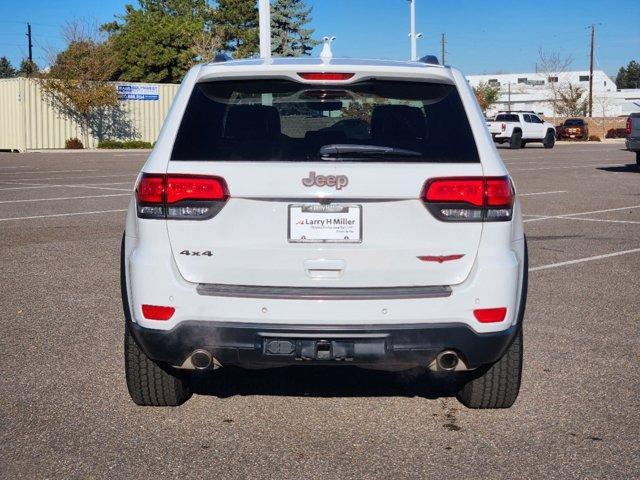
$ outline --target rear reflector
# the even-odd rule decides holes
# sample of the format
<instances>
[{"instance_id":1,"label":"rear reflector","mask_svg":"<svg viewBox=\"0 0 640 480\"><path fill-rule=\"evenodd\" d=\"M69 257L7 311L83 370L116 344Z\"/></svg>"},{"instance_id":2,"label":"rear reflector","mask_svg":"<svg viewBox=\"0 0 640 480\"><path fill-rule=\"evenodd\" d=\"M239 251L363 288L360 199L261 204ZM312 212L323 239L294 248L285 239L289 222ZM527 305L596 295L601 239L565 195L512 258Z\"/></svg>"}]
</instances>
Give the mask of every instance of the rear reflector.
<instances>
[{"instance_id":1,"label":"rear reflector","mask_svg":"<svg viewBox=\"0 0 640 480\"><path fill-rule=\"evenodd\" d=\"M479 322L484 323L489 323L500 322L504 320L506 316L507 309L504 307L498 307L500 308L474 309L474 315Z\"/></svg>"},{"instance_id":2,"label":"rear reflector","mask_svg":"<svg viewBox=\"0 0 640 480\"><path fill-rule=\"evenodd\" d=\"M432 214L441 220L446 221L507 221L511 219L514 194L510 178L506 177L465 177L435 178L428 181L423 190L421 197Z\"/></svg>"},{"instance_id":3,"label":"rear reflector","mask_svg":"<svg viewBox=\"0 0 640 480\"><path fill-rule=\"evenodd\" d=\"M305 73L297 73L300 77L306 80L331 81L347 80L353 77L354 73L323 72L307 72Z\"/></svg>"},{"instance_id":4,"label":"rear reflector","mask_svg":"<svg viewBox=\"0 0 640 480\"><path fill-rule=\"evenodd\" d=\"M143 315L146 319L164 321L169 320L175 312L175 308L167 306L147 305L142 305L142 311Z\"/></svg>"},{"instance_id":5,"label":"rear reflector","mask_svg":"<svg viewBox=\"0 0 640 480\"><path fill-rule=\"evenodd\" d=\"M139 218L162 218L199 220L211 218L220 211L228 197L228 190L224 179L212 176L173 174L150 174L144 173L136 189L137 211Z\"/></svg>"}]
</instances>

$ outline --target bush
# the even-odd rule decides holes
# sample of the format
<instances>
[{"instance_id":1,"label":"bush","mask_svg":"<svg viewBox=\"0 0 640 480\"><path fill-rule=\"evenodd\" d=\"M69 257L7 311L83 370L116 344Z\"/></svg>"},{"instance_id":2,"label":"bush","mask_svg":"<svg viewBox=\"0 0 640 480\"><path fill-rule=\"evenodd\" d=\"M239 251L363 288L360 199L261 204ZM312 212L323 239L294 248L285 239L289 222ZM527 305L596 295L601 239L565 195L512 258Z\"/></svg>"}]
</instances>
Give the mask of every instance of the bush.
<instances>
[{"instance_id":1,"label":"bush","mask_svg":"<svg viewBox=\"0 0 640 480\"><path fill-rule=\"evenodd\" d=\"M121 141L115 140L101 140L98 144L99 149L152 149L152 144L149 142L138 140Z\"/></svg>"},{"instance_id":2,"label":"bush","mask_svg":"<svg viewBox=\"0 0 640 480\"><path fill-rule=\"evenodd\" d=\"M605 138L626 138L627 134L626 133L626 128L613 128L608 130L605 136Z\"/></svg>"},{"instance_id":3,"label":"bush","mask_svg":"<svg viewBox=\"0 0 640 480\"><path fill-rule=\"evenodd\" d=\"M601 142L601 138L596 135L590 135L588 140L590 141L597 142Z\"/></svg>"},{"instance_id":4,"label":"bush","mask_svg":"<svg viewBox=\"0 0 640 480\"><path fill-rule=\"evenodd\" d=\"M83 143L77 138L70 138L65 141L65 149L84 149Z\"/></svg>"}]
</instances>

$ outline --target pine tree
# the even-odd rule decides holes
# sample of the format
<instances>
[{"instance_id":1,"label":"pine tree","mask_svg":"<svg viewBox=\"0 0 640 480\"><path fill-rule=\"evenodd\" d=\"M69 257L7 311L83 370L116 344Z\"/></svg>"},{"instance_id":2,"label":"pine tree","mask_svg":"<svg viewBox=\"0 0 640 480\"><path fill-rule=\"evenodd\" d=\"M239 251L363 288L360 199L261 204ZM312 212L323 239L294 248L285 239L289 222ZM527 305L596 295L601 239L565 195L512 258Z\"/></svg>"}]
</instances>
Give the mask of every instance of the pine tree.
<instances>
[{"instance_id":1,"label":"pine tree","mask_svg":"<svg viewBox=\"0 0 640 480\"><path fill-rule=\"evenodd\" d=\"M294 56L309 55L314 46L318 45L320 42L312 38L315 29L304 28L311 20L310 14L313 7L307 7L304 0L275 0L271 7L271 47L273 55L278 56Z\"/></svg>"},{"instance_id":2,"label":"pine tree","mask_svg":"<svg viewBox=\"0 0 640 480\"><path fill-rule=\"evenodd\" d=\"M12 78L16 76L16 71L11 64L7 57L2 56L4 57L0 57L0 78Z\"/></svg>"},{"instance_id":3,"label":"pine tree","mask_svg":"<svg viewBox=\"0 0 640 480\"><path fill-rule=\"evenodd\" d=\"M258 52L258 41L259 37L258 28L258 17L257 2L254 0L217 0L217 8L214 14L214 32L220 38L222 45L222 49L230 53L236 58L245 58L254 55Z\"/></svg>"},{"instance_id":4,"label":"pine tree","mask_svg":"<svg viewBox=\"0 0 640 480\"><path fill-rule=\"evenodd\" d=\"M21 63L17 72L17 76L26 77L30 77L35 74L39 73L39 68L35 62L32 62L25 58Z\"/></svg>"}]
</instances>

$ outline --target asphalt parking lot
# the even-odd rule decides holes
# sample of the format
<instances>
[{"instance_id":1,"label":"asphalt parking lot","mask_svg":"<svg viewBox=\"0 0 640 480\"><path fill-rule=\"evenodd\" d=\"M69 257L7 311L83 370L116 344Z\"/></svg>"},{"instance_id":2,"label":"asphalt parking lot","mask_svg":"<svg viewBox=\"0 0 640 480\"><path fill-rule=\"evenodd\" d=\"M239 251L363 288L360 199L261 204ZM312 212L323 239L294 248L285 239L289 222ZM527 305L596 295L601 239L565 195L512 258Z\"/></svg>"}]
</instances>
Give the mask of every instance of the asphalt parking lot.
<instances>
[{"instance_id":1,"label":"asphalt parking lot","mask_svg":"<svg viewBox=\"0 0 640 480\"><path fill-rule=\"evenodd\" d=\"M137 408L128 398L123 373L122 319L118 280L118 256L126 206L133 182L147 154L142 152L0 154L1 329L0 344L0 477L5 478L341 478L437 477L506 478L638 478L640 474L640 175L633 155L618 144L563 144L550 151L533 145L518 151L499 148L521 194L530 251L530 285L525 327L525 369L520 397L512 409L499 411L468 411L450 396L447 385L422 376L374 372L347 368L289 369L248 372L221 370L212 381L197 381L198 394L179 409Z\"/></svg>"}]
</instances>

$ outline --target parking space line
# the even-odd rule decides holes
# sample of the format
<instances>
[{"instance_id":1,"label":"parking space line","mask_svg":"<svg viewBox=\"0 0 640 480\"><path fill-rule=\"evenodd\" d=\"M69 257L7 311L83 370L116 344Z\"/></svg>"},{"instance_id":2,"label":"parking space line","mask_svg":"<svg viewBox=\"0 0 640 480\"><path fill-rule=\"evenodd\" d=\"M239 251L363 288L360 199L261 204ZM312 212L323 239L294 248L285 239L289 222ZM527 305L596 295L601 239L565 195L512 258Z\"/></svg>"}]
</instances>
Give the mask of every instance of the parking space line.
<instances>
[{"instance_id":1,"label":"parking space line","mask_svg":"<svg viewBox=\"0 0 640 480\"><path fill-rule=\"evenodd\" d=\"M80 196L66 197L44 198L34 199L12 200L8 200L0 201L0 204L15 203L37 202L42 201L54 201L71 200L78 199L101 198L113 197L124 196L130 196L130 193L121 193L117 194L108 194L100 195Z\"/></svg>"},{"instance_id":2,"label":"parking space line","mask_svg":"<svg viewBox=\"0 0 640 480\"><path fill-rule=\"evenodd\" d=\"M530 193L518 194L518 196L528 196L545 195L550 194L567 193L567 191L548 191L544 192L534 192Z\"/></svg>"},{"instance_id":3,"label":"parking space line","mask_svg":"<svg viewBox=\"0 0 640 480\"><path fill-rule=\"evenodd\" d=\"M626 250L612 253L588 257L581 258L567 261L544 265L536 267L529 268L529 272L531 272L548 269L555 268L563 266L576 264L591 261L607 258L623 255L627 254L640 252L640 248L636 248L634 249Z\"/></svg>"},{"instance_id":4,"label":"parking space line","mask_svg":"<svg viewBox=\"0 0 640 480\"><path fill-rule=\"evenodd\" d=\"M524 216L531 216L536 217L523 220L523 222L531 222L550 219L565 219L568 217L587 215L599 213L605 213L609 212L640 208L640 205L635 205L633 206L623 207L608 209L597 210L593 211L581 212L568 214L543 216L533 215L528 214Z\"/></svg>"},{"instance_id":5,"label":"parking space line","mask_svg":"<svg viewBox=\"0 0 640 480\"><path fill-rule=\"evenodd\" d=\"M81 176L72 177L66 176L68 177L58 177L36 178L25 178L19 180L33 180L37 181L52 180L70 180L92 178L106 178L121 177L128 176L134 178L138 175L138 171L134 173L119 174L107 175ZM18 183L17 181L13 183Z\"/></svg>"},{"instance_id":6,"label":"parking space line","mask_svg":"<svg viewBox=\"0 0 640 480\"><path fill-rule=\"evenodd\" d=\"M582 165L564 166L538 167L536 168L514 169L510 169L511 172L538 171L541 170L569 169L572 168L592 168L615 167L622 167L628 164L600 164L596 163L596 164L587 165L581 164Z\"/></svg>"},{"instance_id":7,"label":"parking space line","mask_svg":"<svg viewBox=\"0 0 640 480\"><path fill-rule=\"evenodd\" d=\"M116 209L112 210L91 211L87 212L68 213L58 214L52 214L32 216L18 217L14 217L0 218L0 222L1 221L24 220L46 218L61 217L83 215L87 215L108 213L121 212L126 212L128 209Z\"/></svg>"},{"instance_id":8,"label":"parking space line","mask_svg":"<svg viewBox=\"0 0 640 480\"><path fill-rule=\"evenodd\" d=\"M60 173L83 172L93 172L100 171L97 169L76 169L74 170L59 170L39 171L37 170L25 172L24 171L18 172L0 172L0 175L20 175L27 174L50 173Z\"/></svg>"},{"instance_id":9,"label":"parking space line","mask_svg":"<svg viewBox=\"0 0 640 480\"><path fill-rule=\"evenodd\" d=\"M0 191L25 190L31 189L54 188L64 188L69 187L76 188L97 189L101 190L124 191L132 191L132 188L126 188L103 187L93 186L93 184L88 184L84 185L74 184L69 185L67 184L25 184L31 186L10 187L4 188L0 188ZM128 182L122 182L125 183L130 183Z\"/></svg>"},{"instance_id":10,"label":"parking space line","mask_svg":"<svg viewBox=\"0 0 640 480\"><path fill-rule=\"evenodd\" d=\"M607 219L599 219L579 217L560 217L563 219L569 220L584 221L612 223L631 224L640 224L640 221L621 220Z\"/></svg>"}]
</instances>

